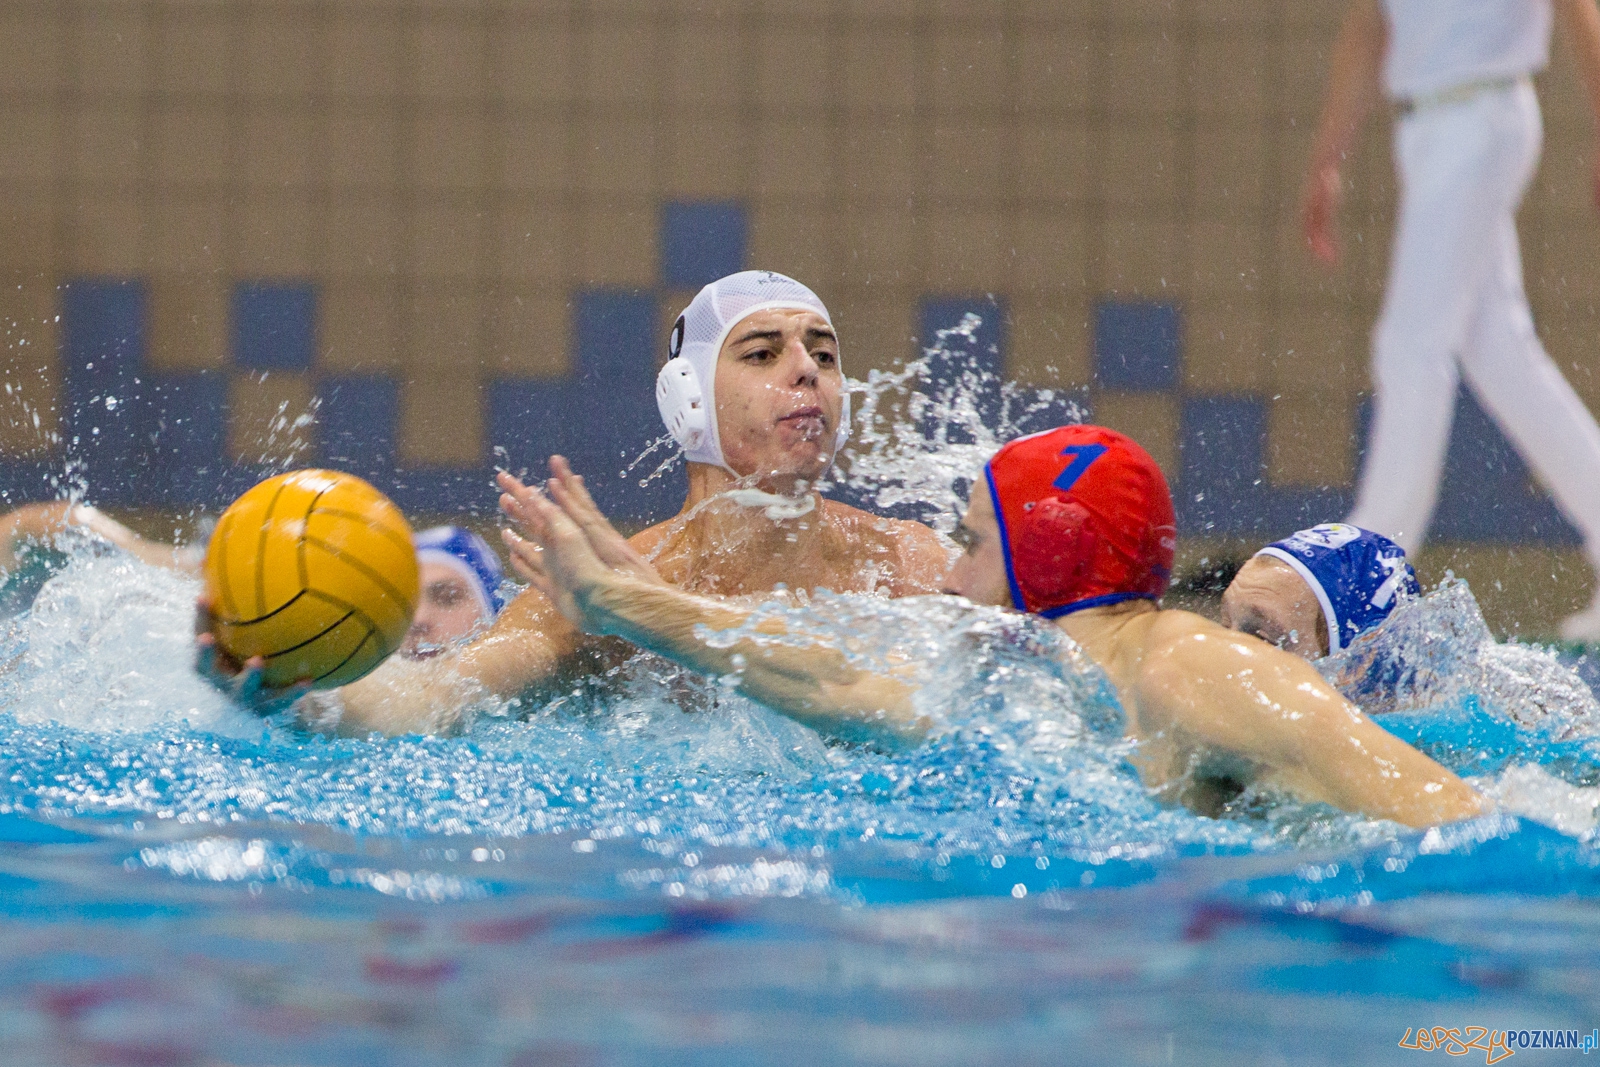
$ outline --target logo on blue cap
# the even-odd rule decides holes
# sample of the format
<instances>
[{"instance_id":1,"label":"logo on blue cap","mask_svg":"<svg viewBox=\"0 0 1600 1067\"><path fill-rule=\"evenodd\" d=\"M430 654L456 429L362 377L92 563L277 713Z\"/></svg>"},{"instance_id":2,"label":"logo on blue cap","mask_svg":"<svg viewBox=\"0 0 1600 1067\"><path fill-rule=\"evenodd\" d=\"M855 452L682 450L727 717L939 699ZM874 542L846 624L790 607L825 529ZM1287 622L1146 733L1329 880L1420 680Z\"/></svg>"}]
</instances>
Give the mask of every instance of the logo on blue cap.
<instances>
[{"instance_id":1,"label":"logo on blue cap","mask_svg":"<svg viewBox=\"0 0 1600 1067\"><path fill-rule=\"evenodd\" d=\"M1284 561L1302 577L1317 597L1327 625L1330 653L1340 651L1359 635L1378 626L1403 599L1420 595L1421 588L1401 546L1377 533L1344 523L1318 525L1266 546L1257 553Z\"/></svg>"}]
</instances>

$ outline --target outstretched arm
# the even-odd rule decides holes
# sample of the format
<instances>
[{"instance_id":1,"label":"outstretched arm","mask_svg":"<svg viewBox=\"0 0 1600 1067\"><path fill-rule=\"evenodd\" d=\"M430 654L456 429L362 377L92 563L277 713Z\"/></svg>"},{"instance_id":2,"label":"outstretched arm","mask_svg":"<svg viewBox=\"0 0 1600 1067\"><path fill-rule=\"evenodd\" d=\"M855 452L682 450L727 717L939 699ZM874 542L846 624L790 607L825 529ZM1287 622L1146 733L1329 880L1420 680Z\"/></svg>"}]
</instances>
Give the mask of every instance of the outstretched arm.
<instances>
[{"instance_id":1,"label":"outstretched arm","mask_svg":"<svg viewBox=\"0 0 1600 1067\"><path fill-rule=\"evenodd\" d=\"M868 727L911 738L923 736L929 724L912 708L913 681L864 671L820 638L800 647L745 638L725 647L709 643L708 632L725 632L747 625L752 613L675 589L629 557L623 540L594 505L578 477L557 457L553 461L548 497L507 474L501 475L503 509L527 533L527 539L505 531L514 567L583 631L619 636L703 674L739 677L741 691L779 712L813 727L832 732ZM779 620L768 620L755 626L760 633L779 637L787 632Z\"/></svg>"},{"instance_id":2,"label":"outstretched arm","mask_svg":"<svg viewBox=\"0 0 1600 1067\"><path fill-rule=\"evenodd\" d=\"M1456 775L1375 724L1328 685L1305 660L1196 618L1191 625L1176 624L1150 644L1135 697L1142 731L1180 730L1205 745L1238 754L1266 768L1274 779L1303 798L1419 827L1470 817L1483 811L1484 800Z\"/></svg>"},{"instance_id":3,"label":"outstretched arm","mask_svg":"<svg viewBox=\"0 0 1600 1067\"><path fill-rule=\"evenodd\" d=\"M1342 197L1341 169L1366 118L1380 94L1380 73L1388 38L1379 0L1353 0L1334 47L1325 98L1302 196L1302 219L1305 236L1315 257L1330 265L1338 261L1339 249L1337 214Z\"/></svg>"},{"instance_id":4,"label":"outstretched arm","mask_svg":"<svg viewBox=\"0 0 1600 1067\"><path fill-rule=\"evenodd\" d=\"M1600 135L1600 11L1593 0L1557 0L1557 10L1573 49L1589 99L1591 112L1595 119L1597 135ZM1597 151L1592 191L1596 204L1600 208L1600 152Z\"/></svg>"},{"instance_id":5,"label":"outstretched arm","mask_svg":"<svg viewBox=\"0 0 1600 1067\"><path fill-rule=\"evenodd\" d=\"M144 539L125 526L91 506L64 501L25 505L0 518L0 571L8 571L15 567L17 547L24 541L44 541L75 526L84 528L150 565L191 574L198 572L199 556L196 552Z\"/></svg>"}]
</instances>

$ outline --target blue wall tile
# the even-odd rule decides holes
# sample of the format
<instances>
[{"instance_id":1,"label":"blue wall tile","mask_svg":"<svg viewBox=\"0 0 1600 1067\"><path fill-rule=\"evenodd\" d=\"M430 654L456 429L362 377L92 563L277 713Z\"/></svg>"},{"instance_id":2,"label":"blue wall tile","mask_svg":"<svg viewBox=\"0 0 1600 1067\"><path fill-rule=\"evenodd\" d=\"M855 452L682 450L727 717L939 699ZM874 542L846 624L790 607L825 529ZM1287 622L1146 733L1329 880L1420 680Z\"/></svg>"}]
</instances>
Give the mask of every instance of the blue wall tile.
<instances>
[{"instance_id":1,"label":"blue wall tile","mask_svg":"<svg viewBox=\"0 0 1600 1067\"><path fill-rule=\"evenodd\" d=\"M721 277L745 269L748 234L747 214L743 205L734 201L715 202L670 202L662 205L659 219L660 281L666 288L697 289Z\"/></svg>"},{"instance_id":2,"label":"blue wall tile","mask_svg":"<svg viewBox=\"0 0 1600 1067\"><path fill-rule=\"evenodd\" d=\"M1267 529L1264 452L1266 414L1264 402L1257 397L1205 396L1185 399L1180 416L1179 470L1173 487L1180 534L1255 534Z\"/></svg>"},{"instance_id":3,"label":"blue wall tile","mask_svg":"<svg viewBox=\"0 0 1600 1067\"><path fill-rule=\"evenodd\" d=\"M234 287L231 304L231 330L232 352L235 364L249 370L303 371L312 368L315 352L316 313L316 289L311 283L241 282Z\"/></svg>"},{"instance_id":4,"label":"blue wall tile","mask_svg":"<svg viewBox=\"0 0 1600 1067\"><path fill-rule=\"evenodd\" d=\"M1099 385L1104 388L1133 391L1169 391L1178 388L1181 354L1181 314L1176 304L1144 301L1104 301L1096 306L1094 326L1094 368Z\"/></svg>"},{"instance_id":5,"label":"blue wall tile","mask_svg":"<svg viewBox=\"0 0 1600 1067\"><path fill-rule=\"evenodd\" d=\"M131 503L137 501L140 484L131 476L140 454L140 397L148 316L147 289L142 282L104 279L77 279L64 286L62 294L62 346L66 402L62 437L70 455L82 462L91 499L107 503Z\"/></svg>"},{"instance_id":6,"label":"blue wall tile","mask_svg":"<svg viewBox=\"0 0 1600 1067\"><path fill-rule=\"evenodd\" d=\"M1000 387L1003 376L1005 345L1005 306L992 297L935 295L923 298L918 319L920 352L929 360L933 392L943 397L963 390L976 396L978 411L985 425L994 428L1001 421L1002 399ZM960 329L969 313L981 321L969 337L957 332L940 339L940 332ZM973 437L955 427L946 427L947 439L958 443L970 443ZM933 425L924 425L921 430L930 436L938 431Z\"/></svg>"},{"instance_id":7,"label":"blue wall tile","mask_svg":"<svg viewBox=\"0 0 1600 1067\"><path fill-rule=\"evenodd\" d=\"M224 491L228 485L226 445L228 400L228 376L214 372L152 375L145 380L140 413L141 448L148 463L148 479L140 494L140 503L157 503L172 507L220 506L231 496Z\"/></svg>"},{"instance_id":8,"label":"blue wall tile","mask_svg":"<svg viewBox=\"0 0 1600 1067\"><path fill-rule=\"evenodd\" d=\"M1563 517L1543 489L1530 482L1529 468L1465 387L1459 392L1451 439L1442 480L1438 505L1429 534L1429 539L1479 541L1518 541L1570 545L1581 544L1581 537Z\"/></svg>"},{"instance_id":9,"label":"blue wall tile","mask_svg":"<svg viewBox=\"0 0 1600 1067\"><path fill-rule=\"evenodd\" d=\"M317 449L323 463L377 482L391 478L396 466L399 414L399 383L394 378L378 376L326 376L318 382L317 393L322 402L317 414Z\"/></svg>"}]
</instances>

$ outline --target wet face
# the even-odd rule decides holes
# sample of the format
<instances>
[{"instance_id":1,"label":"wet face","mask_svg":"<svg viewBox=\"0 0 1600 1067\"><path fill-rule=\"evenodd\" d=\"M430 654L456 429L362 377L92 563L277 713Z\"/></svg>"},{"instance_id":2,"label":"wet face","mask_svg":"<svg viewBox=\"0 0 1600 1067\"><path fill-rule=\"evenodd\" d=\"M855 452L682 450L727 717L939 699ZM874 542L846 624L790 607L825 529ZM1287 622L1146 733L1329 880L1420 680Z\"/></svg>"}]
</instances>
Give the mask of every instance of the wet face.
<instances>
[{"instance_id":1,"label":"wet face","mask_svg":"<svg viewBox=\"0 0 1600 1067\"><path fill-rule=\"evenodd\" d=\"M843 383L837 338L831 326L819 315L808 310L770 309L752 313L733 327L719 354L714 389L718 432L725 461L740 476L755 474L813 481L822 476L831 461L842 408Z\"/></svg>"},{"instance_id":2,"label":"wet face","mask_svg":"<svg viewBox=\"0 0 1600 1067\"><path fill-rule=\"evenodd\" d=\"M485 620L477 600L466 579L448 566L435 562L419 562L420 594L412 625L401 647L401 654L409 658L424 658L438 653L471 636Z\"/></svg>"},{"instance_id":3,"label":"wet face","mask_svg":"<svg viewBox=\"0 0 1600 1067\"><path fill-rule=\"evenodd\" d=\"M1223 595L1222 614L1224 624L1232 629L1251 634L1306 659L1315 659L1328 654L1326 629L1319 603L1312 589L1287 563L1269 556L1255 556L1244 565Z\"/></svg>"},{"instance_id":4,"label":"wet face","mask_svg":"<svg viewBox=\"0 0 1600 1067\"><path fill-rule=\"evenodd\" d=\"M985 480L979 479L974 485L966 512L954 535L963 550L944 579L944 591L983 605L1012 607L1013 603L1006 574L1001 532Z\"/></svg>"}]
</instances>

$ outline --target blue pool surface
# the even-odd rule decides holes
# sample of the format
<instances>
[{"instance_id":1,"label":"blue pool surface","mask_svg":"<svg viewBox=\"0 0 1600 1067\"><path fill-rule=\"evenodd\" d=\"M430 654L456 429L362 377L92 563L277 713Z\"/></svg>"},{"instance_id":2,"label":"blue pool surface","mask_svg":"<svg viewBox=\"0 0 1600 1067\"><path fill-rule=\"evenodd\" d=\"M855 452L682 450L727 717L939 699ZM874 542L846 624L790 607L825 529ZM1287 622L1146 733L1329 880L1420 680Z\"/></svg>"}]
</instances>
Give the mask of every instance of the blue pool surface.
<instances>
[{"instance_id":1,"label":"blue pool surface","mask_svg":"<svg viewBox=\"0 0 1600 1067\"><path fill-rule=\"evenodd\" d=\"M1523 782L1522 811L1422 833L1262 797L1219 821L1156 805L1128 768L1116 711L1095 671L1044 667L1034 652L1058 638L1030 621L935 600L907 606L835 599L842 626L890 631L942 663L928 708L946 724L936 742L900 752L832 744L742 698L642 657L601 686L518 708L488 709L462 737L326 741L233 710L188 671L193 584L112 554L82 551L6 626L0 696L0 1062L22 1064L1287 1064L1416 1063L1433 1053L1399 1047L1409 1028L1437 1026L1590 1033L1600 1022L1600 856L1591 826L1600 756L1588 732L1594 697L1546 652L1490 643L1466 588L1453 583L1399 613L1385 645L1327 668L1349 686L1383 686L1400 709L1383 721L1491 790ZM1523 1048L1517 1062L1577 1062L1581 1052Z\"/></svg>"}]
</instances>

